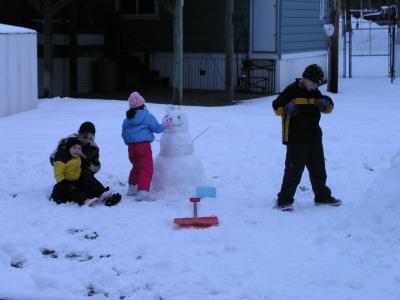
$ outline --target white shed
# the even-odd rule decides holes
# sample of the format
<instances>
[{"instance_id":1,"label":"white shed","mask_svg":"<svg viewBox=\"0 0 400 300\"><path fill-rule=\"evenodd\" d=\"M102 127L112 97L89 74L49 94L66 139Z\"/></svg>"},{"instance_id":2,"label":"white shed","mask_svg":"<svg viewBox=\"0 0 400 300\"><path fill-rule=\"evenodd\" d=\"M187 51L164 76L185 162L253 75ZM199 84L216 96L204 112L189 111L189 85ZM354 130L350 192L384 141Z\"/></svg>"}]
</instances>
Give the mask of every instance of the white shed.
<instances>
[{"instance_id":1,"label":"white shed","mask_svg":"<svg viewBox=\"0 0 400 300\"><path fill-rule=\"evenodd\" d=\"M36 31L26 28L0 24L0 117L9 115L36 108L38 104L37 61L37 35Z\"/></svg>"}]
</instances>

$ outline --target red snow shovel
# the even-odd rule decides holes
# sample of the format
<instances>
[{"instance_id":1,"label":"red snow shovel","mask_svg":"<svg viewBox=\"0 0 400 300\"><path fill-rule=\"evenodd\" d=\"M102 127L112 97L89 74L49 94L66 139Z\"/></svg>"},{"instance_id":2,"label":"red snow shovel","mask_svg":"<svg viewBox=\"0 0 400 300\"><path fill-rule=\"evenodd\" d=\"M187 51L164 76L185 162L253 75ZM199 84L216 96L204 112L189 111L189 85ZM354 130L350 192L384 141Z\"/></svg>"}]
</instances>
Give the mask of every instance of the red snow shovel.
<instances>
[{"instance_id":1,"label":"red snow shovel","mask_svg":"<svg viewBox=\"0 0 400 300\"><path fill-rule=\"evenodd\" d=\"M189 201L193 203L193 218L176 218L174 219L174 223L179 227L188 228L186 227L206 228L211 226L215 226L219 224L218 217L214 216L206 217L198 217L197 214L197 205L201 200L201 198L197 197L193 197L189 199L191 200Z\"/></svg>"}]
</instances>

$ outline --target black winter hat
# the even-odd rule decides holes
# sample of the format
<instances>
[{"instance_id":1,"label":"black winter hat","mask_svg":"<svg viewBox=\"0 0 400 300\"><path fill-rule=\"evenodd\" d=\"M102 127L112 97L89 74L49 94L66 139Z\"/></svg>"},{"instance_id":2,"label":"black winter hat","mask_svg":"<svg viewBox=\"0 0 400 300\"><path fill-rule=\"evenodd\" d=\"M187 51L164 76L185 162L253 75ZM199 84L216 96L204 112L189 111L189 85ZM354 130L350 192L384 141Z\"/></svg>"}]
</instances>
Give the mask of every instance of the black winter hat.
<instances>
[{"instance_id":1,"label":"black winter hat","mask_svg":"<svg viewBox=\"0 0 400 300\"><path fill-rule=\"evenodd\" d=\"M92 133L94 136L96 132L95 126L92 122L88 121L85 122L80 125L80 127L78 133L82 134L87 133Z\"/></svg>"},{"instance_id":2,"label":"black winter hat","mask_svg":"<svg viewBox=\"0 0 400 300\"><path fill-rule=\"evenodd\" d=\"M76 137L69 137L71 138L67 138L64 143L66 149L69 150L72 146L77 145L81 145L82 147L82 142Z\"/></svg>"},{"instance_id":3,"label":"black winter hat","mask_svg":"<svg viewBox=\"0 0 400 300\"><path fill-rule=\"evenodd\" d=\"M303 79L307 79L319 85L321 84L324 78L324 74L322 69L319 65L315 64L313 64L306 67L302 75Z\"/></svg>"}]
</instances>

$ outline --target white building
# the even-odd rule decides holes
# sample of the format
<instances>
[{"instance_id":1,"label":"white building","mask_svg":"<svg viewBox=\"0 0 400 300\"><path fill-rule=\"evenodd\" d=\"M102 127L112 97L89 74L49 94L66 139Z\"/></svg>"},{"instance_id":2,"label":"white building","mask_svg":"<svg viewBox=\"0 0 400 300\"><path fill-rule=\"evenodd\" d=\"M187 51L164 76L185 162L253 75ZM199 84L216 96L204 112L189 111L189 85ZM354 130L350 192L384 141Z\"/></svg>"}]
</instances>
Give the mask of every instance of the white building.
<instances>
[{"instance_id":1,"label":"white building","mask_svg":"<svg viewBox=\"0 0 400 300\"><path fill-rule=\"evenodd\" d=\"M36 31L26 28L0 24L0 117L5 116L32 109L37 107L38 103L37 70L37 35Z\"/></svg>"}]
</instances>

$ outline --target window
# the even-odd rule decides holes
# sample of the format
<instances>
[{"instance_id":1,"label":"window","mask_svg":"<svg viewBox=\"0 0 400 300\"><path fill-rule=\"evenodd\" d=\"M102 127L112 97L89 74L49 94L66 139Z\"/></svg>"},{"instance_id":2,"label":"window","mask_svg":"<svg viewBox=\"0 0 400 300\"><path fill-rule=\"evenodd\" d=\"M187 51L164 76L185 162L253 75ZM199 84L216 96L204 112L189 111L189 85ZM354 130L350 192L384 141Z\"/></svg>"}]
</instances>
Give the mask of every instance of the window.
<instances>
[{"instance_id":1,"label":"window","mask_svg":"<svg viewBox=\"0 0 400 300\"><path fill-rule=\"evenodd\" d=\"M328 19L329 0L320 0L320 11L319 16L320 20L324 20Z\"/></svg>"},{"instance_id":2,"label":"window","mask_svg":"<svg viewBox=\"0 0 400 300\"><path fill-rule=\"evenodd\" d=\"M117 0L117 10L119 10L124 18L131 19L129 18L136 19L158 19L158 4L157 0Z\"/></svg>"}]
</instances>

